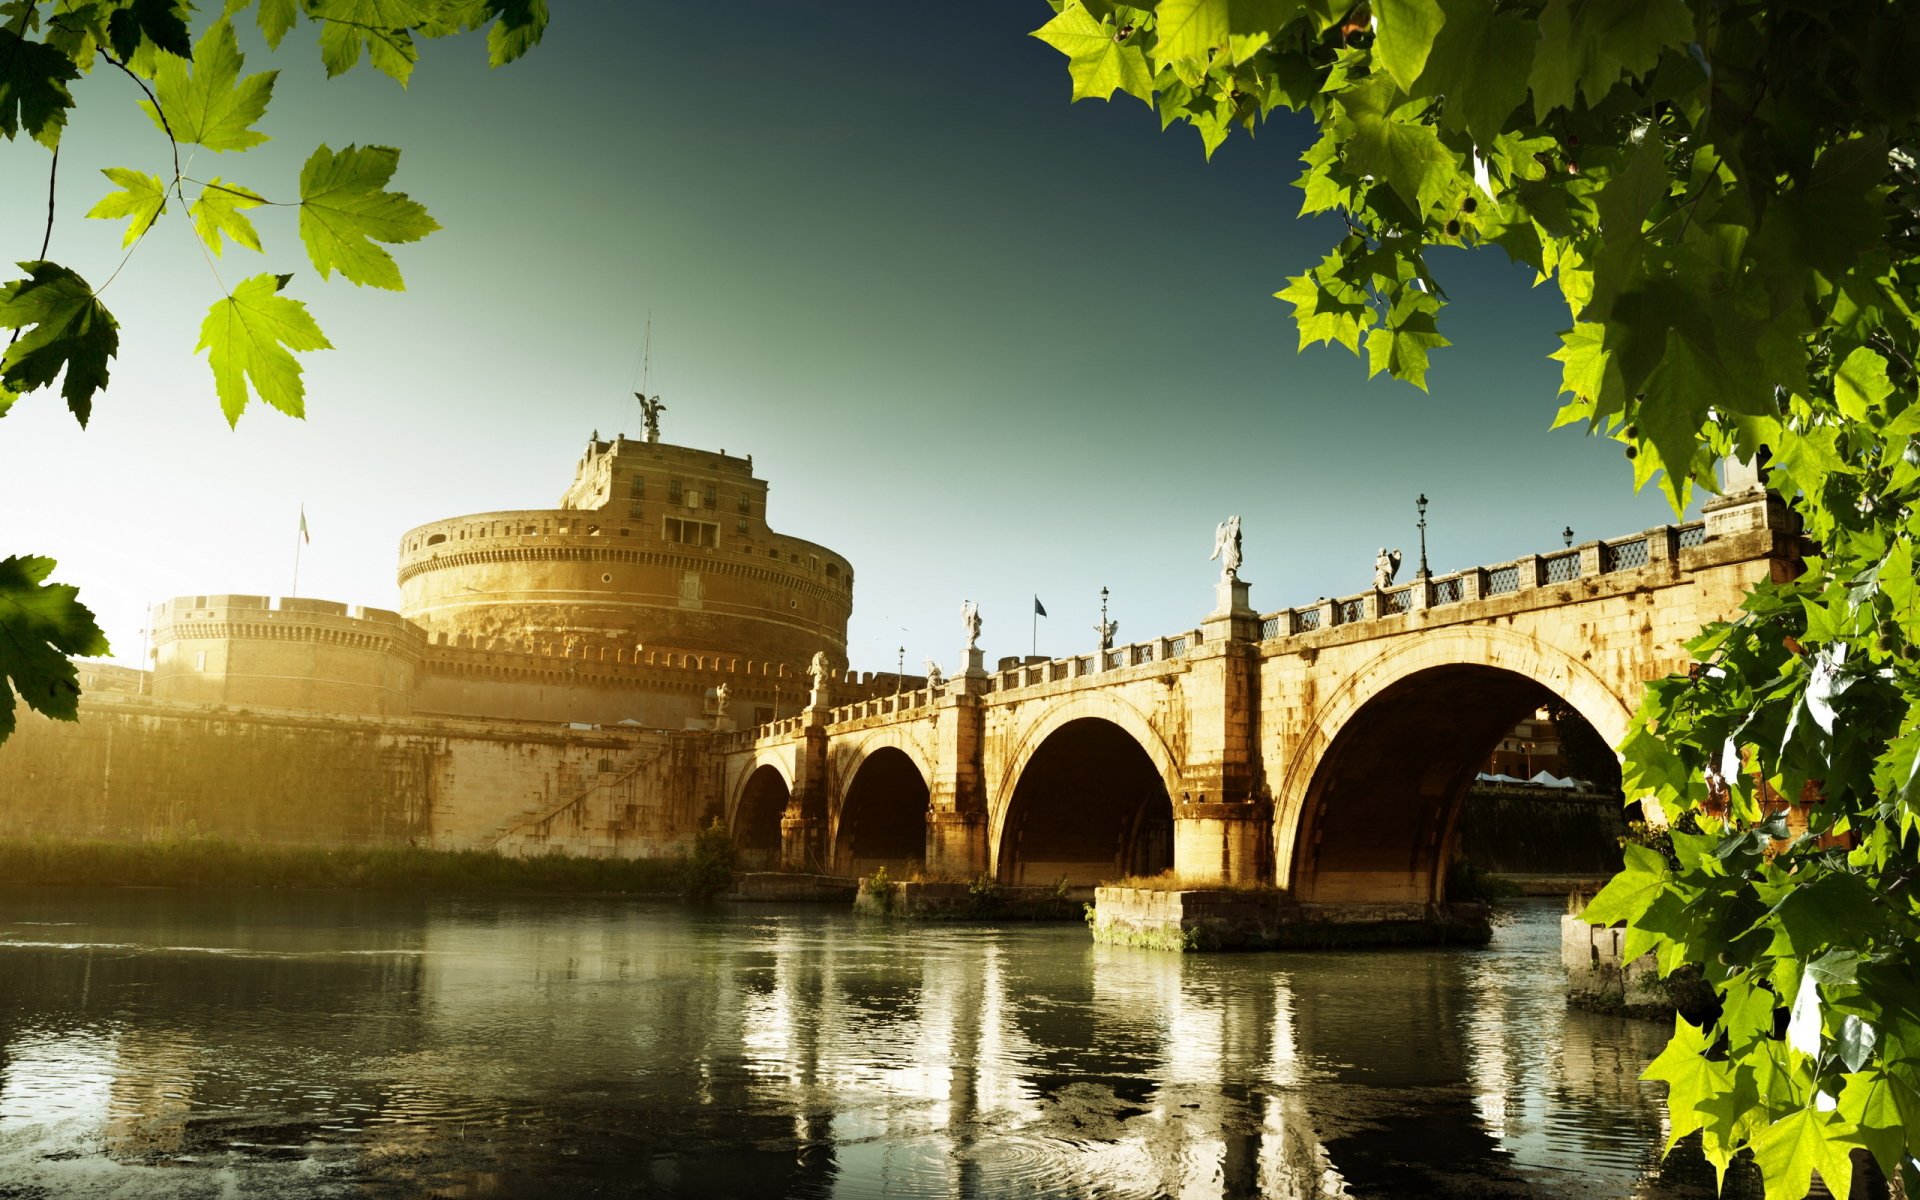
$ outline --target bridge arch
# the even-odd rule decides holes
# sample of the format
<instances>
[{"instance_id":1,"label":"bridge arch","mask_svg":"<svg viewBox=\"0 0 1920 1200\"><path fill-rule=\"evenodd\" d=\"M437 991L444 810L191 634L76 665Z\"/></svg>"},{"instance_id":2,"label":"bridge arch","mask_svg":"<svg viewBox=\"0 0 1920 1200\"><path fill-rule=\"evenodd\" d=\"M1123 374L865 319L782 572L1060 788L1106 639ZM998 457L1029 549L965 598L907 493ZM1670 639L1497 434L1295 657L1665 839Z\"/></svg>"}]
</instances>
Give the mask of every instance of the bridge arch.
<instances>
[{"instance_id":1,"label":"bridge arch","mask_svg":"<svg viewBox=\"0 0 1920 1200\"><path fill-rule=\"evenodd\" d=\"M728 822L739 865L745 869L772 869L780 865L782 842L782 821L791 798L790 776L781 764L771 761L760 761L746 772L730 812Z\"/></svg>"},{"instance_id":2,"label":"bridge arch","mask_svg":"<svg viewBox=\"0 0 1920 1200\"><path fill-rule=\"evenodd\" d=\"M1556 696L1582 717L1611 747L1624 740L1640 681L1627 682L1625 696L1571 653L1497 626L1458 626L1433 630L1390 646L1340 682L1284 756L1286 765L1273 797L1276 879L1302 901L1431 903L1444 899L1446 858L1467 788L1501 735L1528 712Z\"/></svg>"},{"instance_id":3,"label":"bridge arch","mask_svg":"<svg viewBox=\"0 0 1920 1200\"><path fill-rule=\"evenodd\" d=\"M880 745L863 754L847 776L846 786L833 812L829 834L833 871L845 875L866 875L883 866L897 877L925 866L930 789L928 777L910 754L895 745Z\"/></svg>"},{"instance_id":4,"label":"bridge arch","mask_svg":"<svg viewBox=\"0 0 1920 1200\"><path fill-rule=\"evenodd\" d=\"M990 797L989 843L992 873L1003 883L1090 885L1125 874L1155 874L1172 867L1172 800L1183 782L1178 757L1149 718L1122 698L1087 690L1051 706L1023 729Z\"/></svg>"}]
</instances>

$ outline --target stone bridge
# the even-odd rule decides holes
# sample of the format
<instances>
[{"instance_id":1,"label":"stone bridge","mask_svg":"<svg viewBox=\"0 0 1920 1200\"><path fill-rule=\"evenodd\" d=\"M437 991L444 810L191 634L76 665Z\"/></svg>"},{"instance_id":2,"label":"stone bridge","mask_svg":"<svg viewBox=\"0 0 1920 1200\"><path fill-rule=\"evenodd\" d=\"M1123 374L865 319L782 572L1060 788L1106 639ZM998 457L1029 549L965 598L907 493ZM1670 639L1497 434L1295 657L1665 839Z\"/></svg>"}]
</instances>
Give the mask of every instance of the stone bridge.
<instances>
[{"instance_id":1,"label":"stone bridge","mask_svg":"<svg viewBox=\"0 0 1920 1200\"><path fill-rule=\"evenodd\" d=\"M922 870L935 877L988 874L1004 884L1086 884L1172 869L1191 884L1272 882L1305 903L1441 903L1455 820L1471 783L1503 732L1556 696L1613 745L1623 739L1644 681L1686 669L1684 643L1708 621L1732 615L1752 582L1797 571L1796 540L1779 505L1753 487L1715 500L1699 521L1263 615L1248 606L1248 583L1222 580L1215 609L1193 630L1092 655L1024 663L990 674L974 649L966 670L940 686L834 708L809 707L798 716L734 734L724 745L726 816L745 864L846 874Z\"/></svg>"}]
</instances>

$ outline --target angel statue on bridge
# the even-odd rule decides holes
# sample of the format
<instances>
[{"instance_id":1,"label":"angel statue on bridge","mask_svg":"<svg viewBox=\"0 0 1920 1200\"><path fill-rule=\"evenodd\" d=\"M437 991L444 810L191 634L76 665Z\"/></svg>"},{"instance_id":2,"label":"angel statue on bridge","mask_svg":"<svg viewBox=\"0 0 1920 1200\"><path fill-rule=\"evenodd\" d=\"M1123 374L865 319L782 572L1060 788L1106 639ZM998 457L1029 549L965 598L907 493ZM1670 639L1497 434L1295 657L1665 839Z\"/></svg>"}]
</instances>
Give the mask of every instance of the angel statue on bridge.
<instances>
[{"instance_id":1,"label":"angel statue on bridge","mask_svg":"<svg viewBox=\"0 0 1920 1200\"><path fill-rule=\"evenodd\" d=\"M1233 515L1216 527L1214 548L1209 560L1218 559L1222 562L1222 580L1238 580L1237 571L1242 562L1241 521L1239 515Z\"/></svg>"},{"instance_id":2,"label":"angel statue on bridge","mask_svg":"<svg viewBox=\"0 0 1920 1200\"><path fill-rule=\"evenodd\" d=\"M659 396L648 397L642 393L634 393L641 406L645 426L646 440L650 443L657 443L659 439L659 413L666 411L666 407L661 401Z\"/></svg>"},{"instance_id":3,"label":"angel statue on bridge","mask_svg":"<svg viewBox=\"0 0 1920 1200\"><path fill-rule=\"evenodd\" d=\"M944 683L944 675L941 667L935 660L928 658L924 662L928 688L939 689Z\"/></svg>"},{"instance_id":4,"label":"angel statue on bridge","mask_svg":"<svg viewBox=\"0 0 1920 1200\"><path fill-rule=\"evenodd\" d=\"M1402 559L1402 552L1397 548L1390 552L1382 546L1377 554L1374 566L1374 590L1383 591L1391 587Z\"/></svg>"},{"instance_id":5,"label":"angel statue on bridge","mask_svg":"<svg viewBox=\"0 0 1920 1200\"><path fill-rule=\"evenodd\" d=\"M823 704L826 698L826 685L831 669L824 651L815 651L806 673L810 676L812 689L808 707L817 707Z\"/></svg>"},{"instance_id":6,"label":"angel statue on bridge","mask_svg":"<svg viewBox=\"0 0 1920 1200\"><path fill-rule=\"evenodd\" d=\"M964 600L961 612L963 625L967 635L966 649L971 650L976 649L982 625L978 605L974 600Z\"/></svg>"}]
</instances>

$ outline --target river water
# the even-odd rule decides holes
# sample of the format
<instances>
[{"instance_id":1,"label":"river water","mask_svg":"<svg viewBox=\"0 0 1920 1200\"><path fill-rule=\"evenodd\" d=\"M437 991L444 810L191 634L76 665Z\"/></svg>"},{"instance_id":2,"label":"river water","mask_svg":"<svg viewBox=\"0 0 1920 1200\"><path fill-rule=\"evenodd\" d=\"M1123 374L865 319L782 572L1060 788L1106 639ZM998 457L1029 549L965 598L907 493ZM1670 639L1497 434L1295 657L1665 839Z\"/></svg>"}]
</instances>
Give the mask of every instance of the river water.
<instances>
[{"instance_id":1,"label":"river water","mask_svg":"<svg viewBox=\"0 0 1920 1200\"><path fill-rule=\"evenodd\" d=\"M1557 954L1559 902L1520 904L1487 948L1190 956L1092 946L1084 926L981 927L864 921L835 910L686 907L630 900L447 900L317 893L0 889L0 1200L79 1197L1066 1196L1696 1196L1697 1179L1657 1178L1658 1089L1635 1078L1665 1038L1660 1026L1566 1011Z\"/></svg>"}]
</instances>

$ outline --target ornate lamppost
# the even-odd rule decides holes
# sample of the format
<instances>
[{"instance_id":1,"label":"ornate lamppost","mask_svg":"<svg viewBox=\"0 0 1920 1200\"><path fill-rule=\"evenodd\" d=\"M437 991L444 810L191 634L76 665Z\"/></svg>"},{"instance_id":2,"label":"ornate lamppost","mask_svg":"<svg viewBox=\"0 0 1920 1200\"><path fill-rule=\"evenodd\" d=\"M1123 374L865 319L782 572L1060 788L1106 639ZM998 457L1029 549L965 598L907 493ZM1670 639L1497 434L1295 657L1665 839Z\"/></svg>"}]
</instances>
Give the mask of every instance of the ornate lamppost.
<instances>
[{"instance_id":1,"label":"ornate lamppost","mask_svg":"<svg viewBox=\"0 0 1920 1200\"><path fill-rule=\"evenodd\" d=\"M1570 548L1574 536L1574 532L1569 525L1563 529L1562 534L1564 547Z\"/></svg>"},{"instance_id":2,"label":"ornate lamppost","mask_svg":"<svg viewBox=\"0 0 1920 1200\"><path fill-rule=\"evenodd\" d=\"M1108 619L1108 603L1109 589L1103 586L1100 593L1102 601L1101 620L1094 628L1099 638L1099 649L1103 655L1112 648L1114 635L1117 631L1117 623Z\"/></svg>"},{"instance_id":3,"label":"ornate lamppost","mask_svg":"<svg viewBox=\"0 0 1920 1200\"><path fill-rule=\"evenodd\" d=\"M1423 493L1418 496L1416 503L1419 519L1417 524L1420 542L1420 561L1419 576L1423 581L1430 578L1426 544L1426 511L1429 501Z\"/></svg>"}]
</instances>

